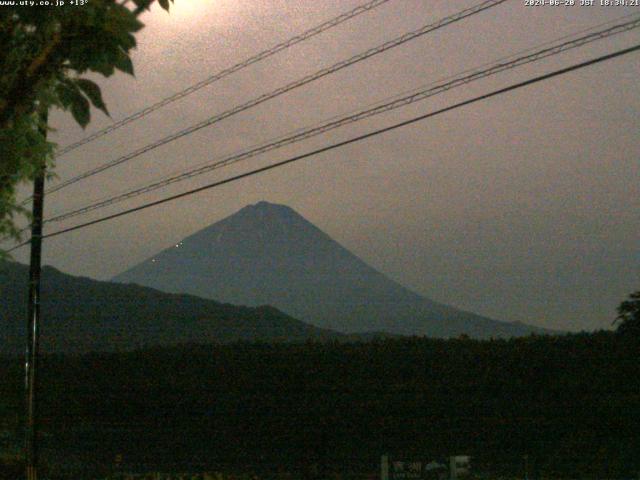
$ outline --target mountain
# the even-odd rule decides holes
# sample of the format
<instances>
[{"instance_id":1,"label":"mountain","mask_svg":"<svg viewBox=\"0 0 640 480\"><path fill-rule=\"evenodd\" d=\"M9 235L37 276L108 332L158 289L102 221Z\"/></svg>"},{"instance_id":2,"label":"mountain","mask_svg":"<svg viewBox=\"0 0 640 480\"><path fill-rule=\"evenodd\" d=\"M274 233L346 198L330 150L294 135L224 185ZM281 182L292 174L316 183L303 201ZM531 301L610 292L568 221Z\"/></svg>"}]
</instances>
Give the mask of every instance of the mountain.
<instances>
[{"instance_id":1,"label":"mountain","mask_svg":"<svg viewBox=\"0 0 640 480\"><path fill-rule=\"evenodd\" d=\"M305 324L269 306L242 307L221 303L184 294L169 294L145 287L97 281L65 274L51 267L44 267L42 273L42 338L41 345L45 352L79 353L93 351L121 351L144 347L196 343L222 343L240 340L255 341L300 341L338 338L342 335ZM14 354L23 352L26 339L25 317L28 268L20 263L0 261L0 346L0 354Z\"/></svg>"},{"instance_id":2,"label":"mountain","mask_svg":"<svg viewBox=\"0 0 640 480\"><path fill-rule=\"evenodd\" d=\"M448 337L464 334L478 338L519 336L543 331L520 323L501 322L441 304L412 292L368 265L289 207L264 202L243 208L232 215L194 234L115 277L113 281L144 285L168 292L190 294L237 304L250 305L268 304L313 325L346 333L374 331L382 331L394 334Z\"/></svg>"}]
</instances>

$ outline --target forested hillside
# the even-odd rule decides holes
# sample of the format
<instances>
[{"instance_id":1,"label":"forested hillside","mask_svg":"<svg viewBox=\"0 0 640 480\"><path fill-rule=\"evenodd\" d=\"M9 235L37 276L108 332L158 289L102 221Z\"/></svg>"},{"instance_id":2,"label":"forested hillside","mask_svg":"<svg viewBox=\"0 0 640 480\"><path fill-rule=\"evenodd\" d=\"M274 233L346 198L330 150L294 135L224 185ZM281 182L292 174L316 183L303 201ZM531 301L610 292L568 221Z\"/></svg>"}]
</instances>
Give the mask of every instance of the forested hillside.
<instances>
[{"instance_id":1,"label":"forested hillside","mask_svg":"<svg viewBox=\"0 0 640 480\"><path fill-rule=\"evenodd\" d=\"M631 478L640 468L640 367L637 362L638 340L603 332L593 334L486 341L465 340L393 339L351 344L241 344L158 349L129 353L72 357L50 356L42 360L42 403L47 460L59 464L72 459L97 469L112 468L115 455L122 454L125 469L186 469L225 465L230 469L260 471L276 468L301 471L376 470L380 454L387 452L397 458L428 460L454 454L472 454L476 473L523 475L523 457L527 454L531 477ZM6 359L1 362L2 393L6 411L20 411L22 375L19 359Z\"/></svg>"},{"instance_id":2,"label":"forested hillside","mask_svg":"<svg viewBox=\"0 0 640 480\"><path fill-rule=\"evenodd\" d=\"M308 325L269 306L247 307L227 304L183 294L169 294L136 285L124 285L68 275L48 266L42 270L42 297L41 348L47 353L85 353L93 351L121 351L186 343L232 342L241 340L258 341L304 341L308 339L334 338L340 334ZM23 351L26 337L26 301L28 266L0 260L0 354L17 354Z\"/></svg>"}]
</instances>

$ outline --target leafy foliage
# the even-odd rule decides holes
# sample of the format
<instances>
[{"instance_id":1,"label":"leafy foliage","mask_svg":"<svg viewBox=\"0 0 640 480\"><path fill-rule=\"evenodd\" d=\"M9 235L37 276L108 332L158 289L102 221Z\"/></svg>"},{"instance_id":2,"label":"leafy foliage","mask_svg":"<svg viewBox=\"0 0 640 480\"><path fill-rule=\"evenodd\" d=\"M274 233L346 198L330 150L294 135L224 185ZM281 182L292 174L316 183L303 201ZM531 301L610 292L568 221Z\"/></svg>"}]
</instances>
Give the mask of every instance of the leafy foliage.
<instances>
[{"instance_id":1,"label":"leafy foliage","mask_svg":"<svg viewBox=\"0 0 640 480\"><path fill-rule=\"evenodd\" d=\"M640 339L640 289L638 291L631 293L628 300L623 301L617 309L618 315L615 322L619 322L617 332L625 335L630 334Z\"/></svg>"},{"instance_id":2,"label":"leafy foliage","mask_svg":"<svg viewBox=\"0 0 640 480\"><path fill-rule=\"evenodd\" d=\"M43 125L42 113L52 106L71 112L75 120L84 128L91 121L90 105L108 114L100 89L94 82L80 76L90 72L111 76L117 70L133 75L130 52L136 45L135 33L145 26L138 18L142 12L150 7L154 0L134 0L129 9L129 0L91 0L84 5L75 7L35 6L3 6L0 11L0 140L0 238L20 238L15 224L16 216L25 214L25 210L15 203L15 189L20 182L32 180L44 165L53 167L54 145L46 140L46 125ZM160 5L168 10L170 0L161 0Z\"/></svg>"}]
</instances>

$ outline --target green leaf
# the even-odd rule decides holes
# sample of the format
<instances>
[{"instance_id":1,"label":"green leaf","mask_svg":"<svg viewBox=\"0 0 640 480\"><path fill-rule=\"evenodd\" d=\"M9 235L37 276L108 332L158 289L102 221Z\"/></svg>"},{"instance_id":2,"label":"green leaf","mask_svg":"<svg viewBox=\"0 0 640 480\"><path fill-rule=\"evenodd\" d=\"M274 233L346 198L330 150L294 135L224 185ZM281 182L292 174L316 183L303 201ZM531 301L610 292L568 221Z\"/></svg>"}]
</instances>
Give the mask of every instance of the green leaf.
<instances>
[{"instance_id":1,"label":"green leaf","mask_svg":"<svg viewBox=\"0 0 640 480\"><path fill-rule=\"evenodd\" d=\"M103 112L108 116L110 116L106 106L104 103L99 86L92 81L87 79L77 79L75 82L82 91L90 100L93 105L97 108Z\"/></svg>"},{"instance_id":2,"label":"green leaf","mask_svg":"<svg viewBox=\"0 0 640 480\"><path fill-rule=\"evenodd\" d=\"M68 81L60 82L56 87L56 93L58 97L60 105L66 110L70 108L74 100L74 87L70 86Z\"/></svg>"},{"instance_id":3,"label":"green leaf","mask_svg":"<svg viewBox=\"0 0 640 480\"><path fill-rule=\"evenodd\" d=\"M134 70L132 62L128 54L123 51L120 51L117 58L114 63L115 68L120 70L131 75L134 75Z\"/></svg>"},{"instance_id":4,"label":"green leaf","mask_svg":"<svg viewBox=\"0 0 640 480\"><path fill-rule=\"evenodd\" d=\"M79 96L74 98L74 101L71 105L71 112L74 118L83 129L87 126L90 120L90 105L88 100L82 95L77 95Z\"/></svg>"},{"instance_id":5,"label":"green leaf","mask_svg":"<svg viewBox=\"0 0 640 480\"><path fill-rule=\"evenodd\" d=\"M167 11L169 10L169 6L170 6L169 0L158 0L161 7Z\"/></svg>"},{"instance_id":6,"label":"green leaf","mask_svg":"<svg viewBox=\"0 0 640 480\"><path fill-rule=\"evenodd\" d=\"M140 9L148 10L153 0L133 0L137 8Z\"/></svg>"},{"instance_id":7,"label":"green leaf","mask_svg":"<svg viewBox=\"0 0 640 480\"><path fill-rule=\"evenodd\" d=\"M121 37L120 40L120 46L123 50L128 51L132 48L136 48L137 42L134 35L130 33L127 33Z\"/></svg>"},{"instance_id":8,"label":"green leaf","mask_svg":"<svg viewBox=\"0 0 640 480\"><path fill-rule=\"evenodd\" d=\"M81 92L77 84L71 80L64 80L56 86L56 92L60 100L60 102L65 109L70 110L74 118L82 128L85 128L90 119L90 106L89 102Z\"/></svg>"},{"instance_id":9,"label":"green leaf","mask_svg":"<svg viewBox=\"0 0 640 480\"><path fill-rule=\"evenodd\" d=\"M100 73L106 77L113 75L114 71L114 66L110 62L106 61L96 61L91 65L90 69L99 73Z\"/></svg>"},{"instance_id":10,"label":"green leaf","mask_svg":"<svg viewBox=\"0 0 640 480\"><path fill-rule=\"evenodd\" d=\"M136 32L143 28L144 24L138 19L135 13L122 5L118 4L114 4L108 12L105 23L111 31L117 35L124 32Z\"/></svg>"}]
</instances>

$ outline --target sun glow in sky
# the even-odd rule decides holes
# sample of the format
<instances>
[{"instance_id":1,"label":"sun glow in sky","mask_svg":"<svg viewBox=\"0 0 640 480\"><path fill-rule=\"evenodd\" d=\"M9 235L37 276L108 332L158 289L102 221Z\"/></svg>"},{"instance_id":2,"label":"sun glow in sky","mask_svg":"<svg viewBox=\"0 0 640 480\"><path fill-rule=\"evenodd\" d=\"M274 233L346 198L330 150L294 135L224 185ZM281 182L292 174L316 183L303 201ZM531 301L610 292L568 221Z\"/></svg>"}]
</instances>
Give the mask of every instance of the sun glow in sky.
<instances>
[{"instance_id":1,"label":"sun glow in sky","mask_svg":"<svg viewBox=\"0 0 640 480\"><path fill-rule=\"evenodd\" d=\"M171 15L176 18L183 19L190 18L200 13L200 14L206 9L210 8L210 4L219 3L215 0L182 0L176 2L171 5Z\"/></svg>"},{"instance_id":2,"label":"sun glow in sky","mask_svg":"<svg viewBox=\"0 0 640 480\"><path fill-rule=\"evenodd\" d=\"M170 23L174 24L178 23L185 24L192 26L199 24L202 20L212 17L215 19L215 24L223 24L229 21L233 10L233 2L226 0L176 0L170 7L170 12L168 15L162 10L158 8L154 15L161 17L162 23Z\"/></svg>"}]
</instances>

